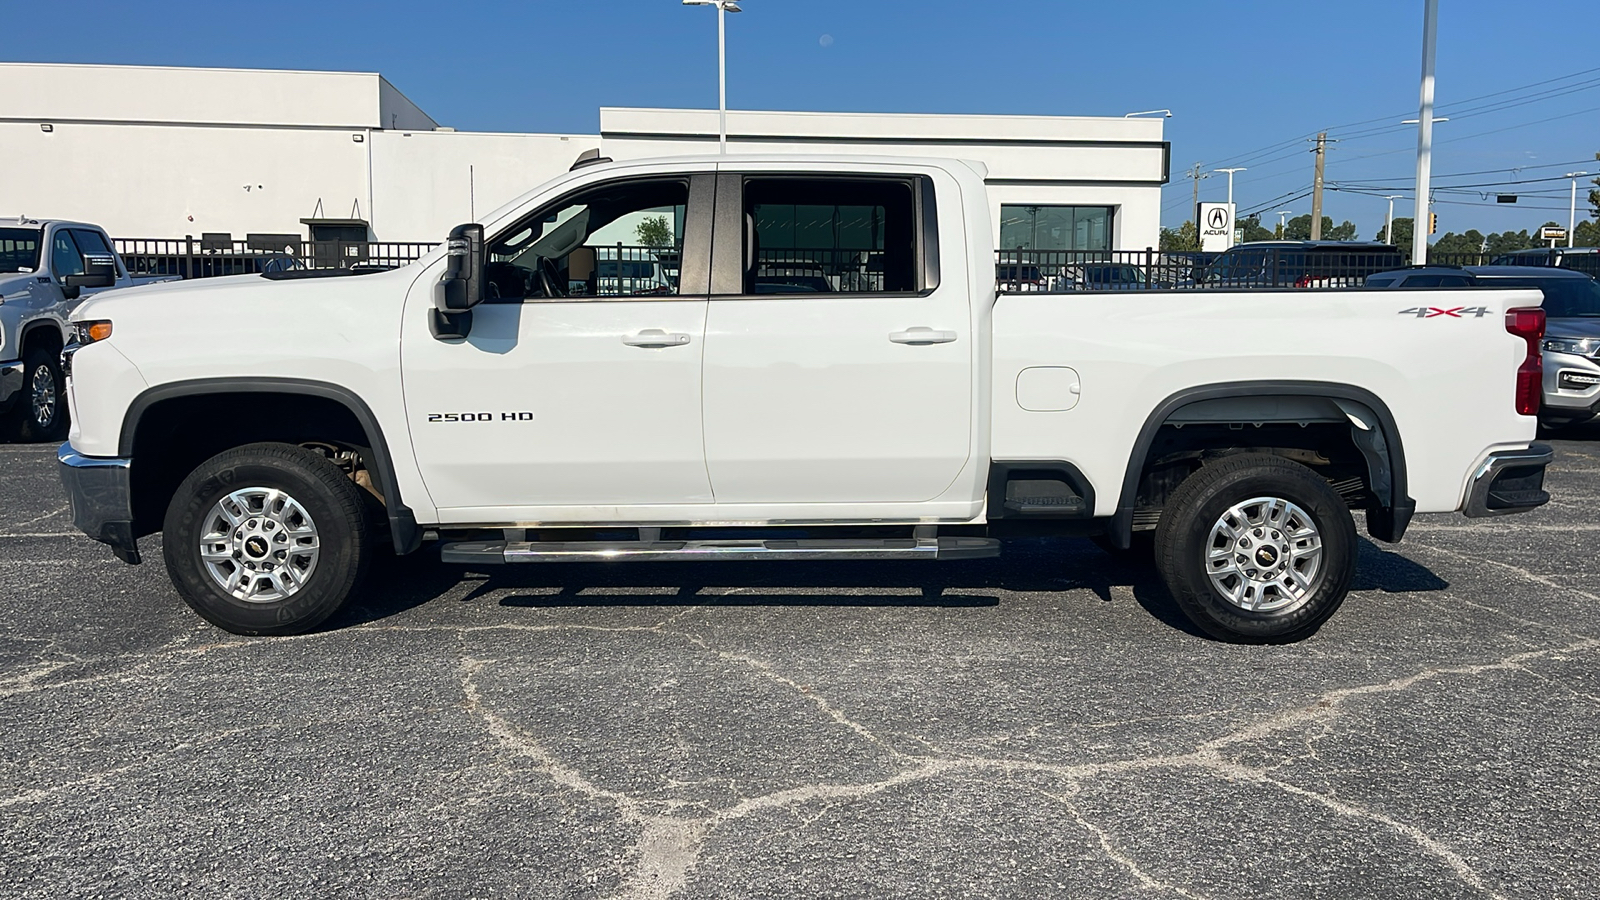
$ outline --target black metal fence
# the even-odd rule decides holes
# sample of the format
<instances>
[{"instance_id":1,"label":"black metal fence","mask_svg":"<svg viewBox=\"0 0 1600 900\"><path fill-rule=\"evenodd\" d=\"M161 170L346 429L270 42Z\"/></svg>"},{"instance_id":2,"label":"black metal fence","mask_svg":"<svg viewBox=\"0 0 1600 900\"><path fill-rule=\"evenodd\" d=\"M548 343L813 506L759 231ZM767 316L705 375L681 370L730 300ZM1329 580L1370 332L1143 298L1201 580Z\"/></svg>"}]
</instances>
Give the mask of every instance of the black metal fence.
<instances>
[{"instance_id":1,"label":"black metal fence","mask_svg":"<svg viewBox=\"0 0 1600 900\"><path fill-rule=\"evenodd\" d=\"M1409 258L1399 250L1369 247L1339 248L1239 248L1228 254L1195 252L1127 251L996 250L996 277L998 289L1004 292L1051 292L1198 289L1337 288L1361 286L1368 275L1409 266ZM1454 266L1490 264L1500 259L1490 254L1434 254L1429 264Z\"/></svg>"},{"instance_id":2,"label":"black metal fence","mask_svg":"<svg viewBox=\"0 0 1600 900\"><path fill-rule=\"evenodd\" d=\"M117 238L112 241L131 275L173 276L186 279L304 269L353 268L396 268L418 259L436 246L436 242L309 241L290 235L275 239L219 240L204 238Z\"/></svg>"}]
</instances>

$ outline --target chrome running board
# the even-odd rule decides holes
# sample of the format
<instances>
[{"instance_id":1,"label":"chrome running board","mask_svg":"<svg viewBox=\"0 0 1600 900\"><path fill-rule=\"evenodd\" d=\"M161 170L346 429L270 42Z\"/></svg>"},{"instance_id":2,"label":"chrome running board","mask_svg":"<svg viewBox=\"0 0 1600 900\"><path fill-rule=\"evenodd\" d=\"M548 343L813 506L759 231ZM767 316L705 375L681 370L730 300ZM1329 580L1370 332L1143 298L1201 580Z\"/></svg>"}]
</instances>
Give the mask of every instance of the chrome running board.
<instances>
[{"instance_id":1,"label":"chrome running board","mask_svg":"<svg viewBox=\"0 0 1600 900\"><path fill-rule=\"evenodd\" d=\"M972 537L935 537L931 538L765 540L711 540L631 542L570 542L470 541L444 544L441 553L444 562L487 564L557 562L781 560L884 560L907 559L942 560L995 557L1001 552L997 539Z\"/></svg>"}]
</instances>

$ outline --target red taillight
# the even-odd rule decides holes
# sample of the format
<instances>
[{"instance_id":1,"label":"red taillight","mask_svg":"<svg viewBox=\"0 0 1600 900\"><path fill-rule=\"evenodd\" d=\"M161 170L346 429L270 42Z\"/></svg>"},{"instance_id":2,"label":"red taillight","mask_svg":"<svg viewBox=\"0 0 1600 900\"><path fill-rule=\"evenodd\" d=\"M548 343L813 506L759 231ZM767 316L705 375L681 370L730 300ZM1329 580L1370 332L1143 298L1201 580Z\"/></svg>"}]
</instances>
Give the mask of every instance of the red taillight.
<instances>
[{"instance_id":1,"label":"red taillight","mask_svg":"<svg viewBox=\"0 0 1600 900\"><path fill-rule=\"evenodd\" d=\"M1294 284L1294 287L1299 288L1307 288L1311 286L1312 280L1309 274L1304 274L1297 279Z\"/></svg>"},{"instance_id":2,"label":"red taillight","mask_svg":"<svg viewBox=\"0 0 1600 900\"><path fill-rule=\"evenodd\" d=\"M1519 415L1533 416L1539 413L1542 394L1542 370L1541 341L1545 333L1546 317L1542 308L1514 308L1506 312L1506 329L1509 333L1524 339L1527 345L1527 355L1517 371L1515 398L1516 409Z\"/></svg>"}]
</instances>

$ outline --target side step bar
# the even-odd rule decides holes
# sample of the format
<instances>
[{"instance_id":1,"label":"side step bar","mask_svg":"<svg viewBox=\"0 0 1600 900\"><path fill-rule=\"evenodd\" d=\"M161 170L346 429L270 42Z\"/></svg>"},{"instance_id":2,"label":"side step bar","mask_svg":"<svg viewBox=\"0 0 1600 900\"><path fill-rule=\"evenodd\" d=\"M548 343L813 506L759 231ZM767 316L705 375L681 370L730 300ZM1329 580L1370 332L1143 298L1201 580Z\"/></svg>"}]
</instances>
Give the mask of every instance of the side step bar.
<instances>
[{"instance_id":1,"label":"side step bar","mask_svg":"<svg viewBox=\"0 0 1600 900\"><path fill-rule=\"evenodd\" d=\"M555 562L770 560L882 560L905 559L945 560L986 558L1000 555L1000 541L991 538L963 537L876 539L734 540L627 542L564 542L474 541L448 543L442 546L443 562L486 564Z\"/></svg>"}]
</instances>

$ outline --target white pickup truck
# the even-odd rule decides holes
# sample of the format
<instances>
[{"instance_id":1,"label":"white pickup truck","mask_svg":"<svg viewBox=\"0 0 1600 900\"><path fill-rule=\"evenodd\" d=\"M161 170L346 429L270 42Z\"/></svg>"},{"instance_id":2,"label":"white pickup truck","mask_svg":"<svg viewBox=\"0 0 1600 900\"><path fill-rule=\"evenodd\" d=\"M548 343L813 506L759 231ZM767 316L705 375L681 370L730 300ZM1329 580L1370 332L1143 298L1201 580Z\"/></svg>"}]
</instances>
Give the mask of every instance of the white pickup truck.
<instances>
[{"instance_id":1,"label":"white pickup truck","mask_svg":"<svg viewBox=\"0 0 1600 900\"><path fill-rule=\"evenodd\" d=\"M139 537L159 531L172 583L199 615L238 634L308 631L340 608L380 551L408 553L437 540L445 561L470 564L646 560L956 559L996 555L1007 535L1087 535L1126 549L1153 531L1155 563L1179 605L1208 634L1245 643L1295 640L1311 633L1342 603L1357 560L1356 509L1374 538L1397 542L1415 511L1491 516L1540 506L1550 448L1533 443L1540 388L1541 294L1529 290L1160 292L997 295L990 210L981 165L932 159L723 156L616 163L594 159L451 235L447 245L404 269L342 277L307 271L220 278L97 295L74 314L78 339L66 352L74 427L59 455L77 526L136 563Z\"/></svg>"},{"instance_id":2,"label":"white pickup truck","mask_svg":"<svg viewBox=\"0 0 1600 900\"><path fill-rule=\"evenodd\" d=\"M103 229L93 224L58 220L41 220L22 216L0 219L0 431L10 438L32 441L59 441L67 432L67 411L59 356L69 335L68 316L81 300L98 290L127 287L150 280L130 277Z\"/></svg>"}]
</instances>

